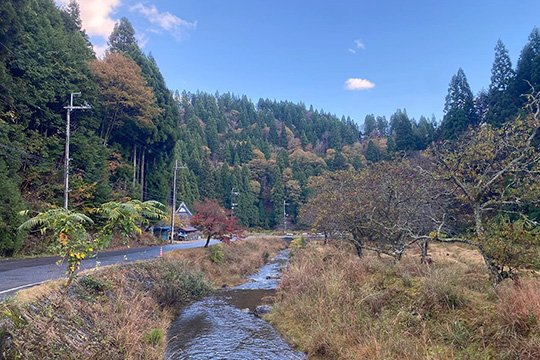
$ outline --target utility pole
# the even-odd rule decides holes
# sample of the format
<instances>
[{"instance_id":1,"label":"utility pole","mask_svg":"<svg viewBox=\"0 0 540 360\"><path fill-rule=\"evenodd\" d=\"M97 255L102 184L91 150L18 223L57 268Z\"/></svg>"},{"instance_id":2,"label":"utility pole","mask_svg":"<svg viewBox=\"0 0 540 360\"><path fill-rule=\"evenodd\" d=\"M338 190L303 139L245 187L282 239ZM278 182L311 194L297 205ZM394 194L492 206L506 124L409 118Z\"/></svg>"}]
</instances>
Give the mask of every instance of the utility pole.
<instances>
[{"instance_id":1,"label":"utility pole","mask_svg":"<svg viewBox=\"0 0 540 360\"><path fill-rule=\"evenodd\" d=\"M286 210L286 206L290 204L285 201L287 200L284 200L283 203L283 234L286 235L286 217L287 215Z\"/></svg>"},{"instance_id":2,"label":"utility pole","mask_svg":"<svg viewBox=\"0 0 540 360\"><path fill-rule=\"evenodd\" d=\"M80 110L91 109L91 106L86 102L81 106L73 106L73 101L74 95L81 95L81 92L72 92L70 98L70 105L63 108L67 109L66 133L65 154L64 184L64 206L65 210L68 210L69 184L69 168L70 156L69 152L70 134L70 117L71 111L76 110Z\"/></svg>"},{"instance_id":3,"label":"utility pole","mask_svg":"<svg viewBox=\"0 0 540 360\"><path fill-rule=\"evenodd\" d=\"M173 192L173 202L172 206L171 223L171 232L170 243L172 244L174 240L175 215L176 209L176 190L177 170L186 168L188 168L184 166L182 167L178 167L178 161L176 158L175 163L174 171Z\"/></svg>"},{"instance_id":4,"label":"utility pole","mask_svg":"<svg viewBox=\"0 0 540 360\"><path fill-rule=\"evenodd\" d=\"M235 190L234 186L231 191L231 216L233 215L235 206L239 205L238 204L234 202L234 201L233 197L239 195L239 192L233 191Z\"/></svg>"}]
</instances>

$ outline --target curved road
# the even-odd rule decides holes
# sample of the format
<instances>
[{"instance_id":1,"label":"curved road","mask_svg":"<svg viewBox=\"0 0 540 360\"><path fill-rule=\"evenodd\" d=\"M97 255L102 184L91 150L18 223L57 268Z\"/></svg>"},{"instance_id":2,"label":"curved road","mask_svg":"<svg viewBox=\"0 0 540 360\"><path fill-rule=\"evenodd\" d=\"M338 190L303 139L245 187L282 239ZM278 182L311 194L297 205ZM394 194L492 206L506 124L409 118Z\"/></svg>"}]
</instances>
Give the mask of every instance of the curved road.
<instances>
[{"instance_id":1,"label":"curved road","mask_svg":"<svg viewBox=\"0 0 540 360\"><path fill-rule=\"evenodd\" d=\"M60 278L66 275L67 264L57 265L58 257L47 257L45 258L39 258L15 260L0 260L0 301L7 296L13 296L16 291L43 283L50 280ZM81 270L101 266L132 262L136 261L153 259L159 257L161 245L153 247L148 247L128 249L104 252L99 252L95 258L82 260ZM206 239L199 241L162 246L163 253L173 250L200 247L204 246ZM211 240L210 244L214 244L220 242L217 240Z\"/></svg>"}]
</instances>

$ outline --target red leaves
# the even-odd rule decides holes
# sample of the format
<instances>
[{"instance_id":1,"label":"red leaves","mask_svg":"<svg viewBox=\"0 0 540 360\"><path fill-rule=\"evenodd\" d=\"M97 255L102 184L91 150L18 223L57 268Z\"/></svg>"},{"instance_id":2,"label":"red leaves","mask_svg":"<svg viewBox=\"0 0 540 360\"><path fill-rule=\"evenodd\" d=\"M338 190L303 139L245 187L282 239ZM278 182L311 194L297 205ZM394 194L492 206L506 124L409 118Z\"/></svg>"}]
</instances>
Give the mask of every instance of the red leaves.
<instances>
[{"instance_id":1,"label":"red leaves","mask_svg":"<svg viewBox=\"0 0 540 360\"><path fill-rule=\"evenodd\" d=\"M219 204L217 200L205 200L203 203L194 203L194 209L197 214L191 219L191 225L197 227L203 231L205 235L209 236L229 244L232 238L241 236L242 230L237 221L236 217L229 215L225 209Z\"/></svg>"}]
</instances>

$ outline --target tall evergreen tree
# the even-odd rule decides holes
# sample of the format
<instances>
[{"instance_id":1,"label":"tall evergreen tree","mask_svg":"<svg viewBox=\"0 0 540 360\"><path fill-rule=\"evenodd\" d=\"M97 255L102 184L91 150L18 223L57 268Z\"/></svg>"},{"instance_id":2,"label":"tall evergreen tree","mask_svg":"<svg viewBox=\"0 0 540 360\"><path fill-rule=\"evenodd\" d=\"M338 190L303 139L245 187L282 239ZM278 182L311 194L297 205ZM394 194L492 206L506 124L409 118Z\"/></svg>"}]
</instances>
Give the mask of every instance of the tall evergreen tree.
<instances>
[{"instance_id":1,"label":"tall evergreen tree","mask_svg":"<svg viewBox=\"0 0 540 360\"><path fill-rule=\"evenodd\" d=\"M3 206L0 206L0 256L11 256L19 250L23 243L24 235L17 230L19 226L23 221L23 217L18 213L26 208L26 204L19 190L20 182L16 173L13 169L10 170L7 163L0 157L0 202Z\"/></svg>"},{"instance_id":2,"label":"tall evergreen tree","mask_svg":"<svg viewBox=\"0 0 540 360\"><path fill-rule=\"evenodd\" d=\"M369 136L377 129L377 122L374 115L372 114L367 114L364 120L364 136L368 137Z\"/></svg>"},{"instance_id":3,"label":"tall evergreen tree","mask_svg":"<svg viewBox=\"0 0 540 360\"><path fill-rule=\"evenodd\" d=\"M377 116L376 121L377 119L377 129L379 133L380 136L387 136L388 134L388 122L385 116Z\"/></svg>"},{"instance_id":4,"label":"tall evergreen tree","mask_svg":"<svg viewBox=\"0 0 540 360\"><path fill-rule=\"evenodd\" d=\"M471 125L477 124L479 120L474 104L474 98L466 77L464 71L460 68L455 76L453 76L449 85L448 93L445 99L444 112L444 116L440 128L440 136L444 139L456 139Z\"/></svg>"},{"instance_id":5,"label":"tall evergreen tree","mask_svg":"<svg viewBox=\"0 0 540 360\"><path fill-rule=\"evenodd\" d=\"M278 224L282 221L283 215L283 202L285 199L285 192L282 174L280 170L279 166L276 166L272 175L272 185L271 196L273 208L273 220L271 225L274 226Z\"/></svg>"},{"instance_id":6,"label":"tall evergreen tree","mask_svg":"<svg viewBox=\"0 0 540 360\"><path fill-rule=\"evenodd\" d=\"M432 142L434 138L435 128L434 123L429 121L425 116L421 116L415 129L414 130L418 143L418 149L425 149Z\"/></svg>"},{"instance_id":7,"label":"tall evergreen tree","mask_svg":"<svg viewBox=\"0 0 540 360\"><path fill-rule=\"evenodd\" d=\"M495 48L495 59L491 71L492 75L488 93L488 106L485 121L495 126L500 126L514 115L516 111L516 106L512 99L512 95L509 90L510 86L515 79L515 75L508 52L503 42L499 39Z\"/></svg>"},{"instance_id":8,"label":"tall evergreen tree","mask_svg":"<svg viewBox=\"0 0 540 360\"><path fill-rule=\"evenodd\" d=\"M220 194L216 194L216 185L214 177L212 172L212 168L209 160L207 156L203 156L203 158L201 162L200 171L198 178L198 185L200 194L203 198L212 199L216 199Z\"/></svg>"},{"instance_id":9,"label":"tall evergreen tree","mask_svg":"<svg viewBox=\"0 0 540 360\"><path fill-rule=\"evenodd\" d=\"M512 99L516 106L517 109L522 108L527 98L521 95L532 93L531 85L535 89L540 88L540 33L539 29L535 27L531 32L529 36L529 41L522 50L517 66L515 79L511 87Z\"/></svg>"},{"instance_id":10,"label":"tall evergreen tree","mask_svg":"<svg viewBox=\"0 0 540 360\"><path fill-rule=\"evenodd\" d=\"M408 150L416 150L418 147L416 138L413 132L412 125L410 120L406 112L399 109L391 116L391 121L393 132L395 135L395 148L397 151Z\"/></svg>"},{"instance_id":11,"label":"tall evergreen tree","mask_svg":"<svg viewBox=\"0 0 540 360\"><path fill-rule=\"evenodd\" d=\"M371 140L369 140L368 145L366 151L366 156L365 154L366 160L367 160L373 163L378 162L381 160L381 152L379 147Z\"/></svg>"},{"instance_id":12,"label":"tall evergreen tree","mask_svg":"<svg viewBox=\"0 0 540 360\"><path fill-rule=\"evenodd\" d=\"M118 53L117 52L126 54L133 55L133 52L140 52L135 35L135 31L131 23L126 17L122 17L114 26L113 30L110 36L108 42L110 52Z\"/></svg>"}]
</instances>

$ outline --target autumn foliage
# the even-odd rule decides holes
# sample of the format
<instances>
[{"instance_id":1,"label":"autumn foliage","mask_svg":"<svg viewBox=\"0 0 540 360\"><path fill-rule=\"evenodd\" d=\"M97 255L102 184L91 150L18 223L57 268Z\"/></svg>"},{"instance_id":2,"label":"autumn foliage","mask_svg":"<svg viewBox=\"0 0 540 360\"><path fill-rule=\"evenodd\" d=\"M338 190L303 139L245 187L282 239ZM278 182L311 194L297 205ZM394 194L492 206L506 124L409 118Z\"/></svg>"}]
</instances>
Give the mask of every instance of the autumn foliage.
<instances>
[{"instance_id":1,"label":"autumn foliage","mask_svg":"<svg viewBox=\"0 0 540 360\"><path fill-rule=\"evenodd\" d=\"M538 220L540 157L538 153L537 137L540 127L540 92L528 96L527 114L499 128L486 124L471 127L456 140L435 142L424 154L404 154L402 158L376 163L364 169L331 172L311 180L311 187L314 195L303 209L302 216L316 231L335 234L350 241L360 257L364 250L373 250L400 259L407 248L417 243L422 250L422 260L427 257L428 241L433 240L465 243L475 247L483 257L492 284L496 285L506 278L515 278L519 269L535 270L539 268L540 245Z\"/></svg>"},{"instance_id":2,"label":"autumn foliage","mask_svg":"<svg viewBox=\"0 0 540 360\"><path fill-rule=\"evenodd\" d=\"M236 217L231 214L227 214L227 211L219 204L217 200L206 200L206 201L194 204L194 210L196 211L196 215L192 218L191 223L194 226L200 228L207 237L207 241L204 247L207 247L211 238L219 240L226 243L229 243L233 237L241 237L242 229L238 224Z\"/></svg>"},{"instance_id":3,"label":"autumn foliage","mask_svg":"<svg viewBox=\"0 0 540 360\"><path fill-rule=\"evenodd\" d=\"M105 144L107 144L113 130L128 121L132 122L136 127L143 128L150 128L154 127L152 120L160 113L160 109L156 105L156 99L152 88L147 85L146 80L142 77L141 68L133 60L121 54L117 54L107 53L103 60L96 60L90 63L90 67L96 78L103 98L107 114L101 125L101 135Z\"/></svg>"}]
</instances>

